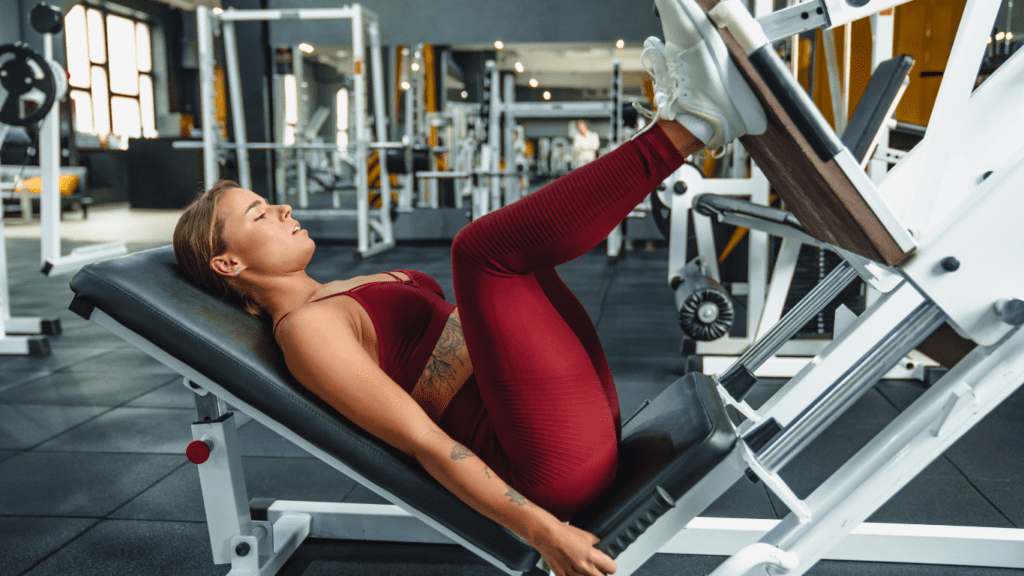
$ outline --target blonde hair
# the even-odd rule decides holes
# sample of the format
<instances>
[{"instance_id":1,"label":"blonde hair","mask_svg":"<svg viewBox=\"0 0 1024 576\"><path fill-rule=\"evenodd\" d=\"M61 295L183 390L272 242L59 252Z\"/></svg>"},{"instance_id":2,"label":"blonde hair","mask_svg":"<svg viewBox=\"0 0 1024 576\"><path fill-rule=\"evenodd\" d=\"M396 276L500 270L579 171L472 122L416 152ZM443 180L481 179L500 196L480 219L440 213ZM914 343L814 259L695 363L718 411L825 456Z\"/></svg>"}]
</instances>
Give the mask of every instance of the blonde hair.
<instances>
[{"instance_id":1,"label":"blonde hair","mask_svg":"<svg viewBox=\"0 0 1024 576\"><path fill-rule=\"evenodd\" d=\"M218 296L235 296L249 313L259 317L266 312L245 292L229 283L224 276L215 272L210 265L211 260L227 251L227 245L223 237L224 219L218 214L216 206L219 199L226 191L241 188L236 182L228 180L220 180L186 207L175 228L173 236L174 253L180 270L189 279Z\"/></svg>"}]
</instances>

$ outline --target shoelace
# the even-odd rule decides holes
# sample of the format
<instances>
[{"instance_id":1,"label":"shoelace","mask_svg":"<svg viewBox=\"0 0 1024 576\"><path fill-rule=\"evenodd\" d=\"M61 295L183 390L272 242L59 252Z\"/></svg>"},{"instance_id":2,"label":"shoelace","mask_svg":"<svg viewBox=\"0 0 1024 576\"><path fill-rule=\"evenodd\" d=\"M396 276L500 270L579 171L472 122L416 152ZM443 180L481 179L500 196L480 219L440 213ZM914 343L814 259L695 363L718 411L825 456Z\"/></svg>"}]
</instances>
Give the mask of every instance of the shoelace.
<instances>
[{"instance_id":1,"label":"shoelace","mask_svg":"<svg viewBox=\"0 0 1024 576\"><path fill-rule=\"evenodd\" d=\"M649 120L648 126L638 132L634 137L638 136L647 130L659 118L667 119L662 111L670 109L680 98L687 99L692 95L685 85L689 83L689 77L684 73L686 62L675 62L668 60L663 52L665 46L659 39L651 37L646 43L641 53L641 63L645 70L655 81L655 88L654 105L658 110L653 111L634 101L632 105L639 113ZM704 157L720 158L726 154L725 146L720 146L714 150L704 149L703 153Z\"/></svg>"}]
</instances>

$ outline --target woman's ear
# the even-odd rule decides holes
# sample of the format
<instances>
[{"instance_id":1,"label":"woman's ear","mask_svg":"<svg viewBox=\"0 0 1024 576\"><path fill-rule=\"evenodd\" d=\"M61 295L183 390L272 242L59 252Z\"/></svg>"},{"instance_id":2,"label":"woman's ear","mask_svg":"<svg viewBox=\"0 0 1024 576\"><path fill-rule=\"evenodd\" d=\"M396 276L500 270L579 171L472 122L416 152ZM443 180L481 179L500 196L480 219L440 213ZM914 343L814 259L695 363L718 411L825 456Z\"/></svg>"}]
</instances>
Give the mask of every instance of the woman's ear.
<instances>
[{"instance_id":1,"label":"woman's ear","mask_svg":"<svg viewBox=\"0 0 1024 576\"><path fill-rule=\"evenodd\" d=\"M239 262L229 254L225 253L226 254L218 255L211 259L210 266L213 271L223 276L235 276L241 269L241 263Z\"/></svg>"}]
</instances>

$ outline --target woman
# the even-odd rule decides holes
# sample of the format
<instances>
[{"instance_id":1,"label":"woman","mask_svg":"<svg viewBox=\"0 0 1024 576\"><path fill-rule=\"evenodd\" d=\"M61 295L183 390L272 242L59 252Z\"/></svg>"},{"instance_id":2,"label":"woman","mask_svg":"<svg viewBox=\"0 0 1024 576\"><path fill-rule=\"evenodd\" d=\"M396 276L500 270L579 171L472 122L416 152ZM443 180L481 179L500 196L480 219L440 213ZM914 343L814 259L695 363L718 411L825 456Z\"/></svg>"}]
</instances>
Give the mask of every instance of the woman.
<instances>
[{"instance_id":1,"label":"woman","mask_svg":"<svg viewBox=\"0 0 1024 576\"><path fill-rule=\"evenodd\" d=\"M319 284L304 273L315 246L286 206L272 206L256 194L223 181L188 207L175 231L175 253L184 274L221 295L234 290L254 313L265 313L272 319L276 339L295 378L356 424L417 460L433 477L474 508L518 534L537 549L557 575L614 573L616 563L594 547L596 536L562 522L602 495L615 478L620 420L615 388L595 331L585 311L557 275L553 267L589 251L690 154L763 127L764 113L733 68L718 70L713 52L722 41L692 0L658 0L669 44L650 38L643 53L657 82L659 110L649 129L611 153L515 203L469 224L456 238L451 249L456 308L445 301L437 282L416 271L398 271Z\"/></svg>"}]
</instances>

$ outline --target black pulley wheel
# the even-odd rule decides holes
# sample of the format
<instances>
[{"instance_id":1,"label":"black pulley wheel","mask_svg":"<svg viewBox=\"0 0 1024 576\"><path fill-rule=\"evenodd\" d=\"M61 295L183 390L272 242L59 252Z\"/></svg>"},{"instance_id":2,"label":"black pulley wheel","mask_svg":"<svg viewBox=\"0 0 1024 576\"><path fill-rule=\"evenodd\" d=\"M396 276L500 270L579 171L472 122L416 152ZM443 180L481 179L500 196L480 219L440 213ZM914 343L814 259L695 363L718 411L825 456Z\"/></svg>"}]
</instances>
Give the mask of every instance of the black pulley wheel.
<instances>
[{"instance_id":1,"label":"black pulley wheel","mask_svg":"<svg viewBox=\"0 0 1024 576\"><path fill-rule=\"evenodd\" d=\"M710 287L693 292L686 300L678 312L678 319L684 332L695 340L700 341L713 341L727 334L733 323L735 313L731 300L722 290Z\"/></svg>"},{"instance_id":2,"label":"black pulley wheel","mask_svg":"<svg viewBox=\"0 0 1024 576\"><path fill-rule=\"evenodd\" d=\"M670 284L675 292L678 322L685 334L696 341L712 341L727 335L733 325L735 314L733 303L726 289L714 279L707 275L705 268L700 258L695 258L678 271Z\"/></svg>"},{"instance_id":3,"label":"black pulley wheel","mask_svg":"<svg viewBox=\"0 0 1024 576\"><path fill-rule=\"evenodd\" d=\"M44 118L55 101L57 86L52 69L45 59L25 44L16 43L0 46L0 84L4 92L3 104L0 108L0 123L16 126L27 126L35 124Z\"/></svg>"},{"instance_id":4,"label":"black pulley wheel","mask_svg":"<svg viewBox=\"0 0 1024 576\"><path fill-rule=\"evenodd\" d=\"M43 34L49 33L54 34L59 33L63 27L63 17L59 8L45 2L42 2L34 6L30 13L29 18L32 26L38 33Z\"/></svg>"}]
</instances>

